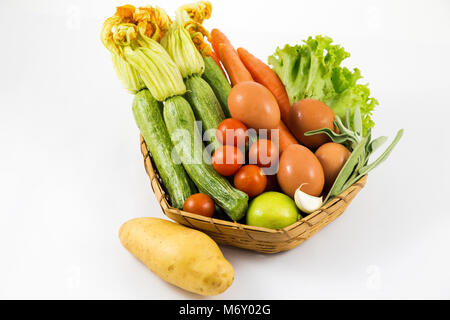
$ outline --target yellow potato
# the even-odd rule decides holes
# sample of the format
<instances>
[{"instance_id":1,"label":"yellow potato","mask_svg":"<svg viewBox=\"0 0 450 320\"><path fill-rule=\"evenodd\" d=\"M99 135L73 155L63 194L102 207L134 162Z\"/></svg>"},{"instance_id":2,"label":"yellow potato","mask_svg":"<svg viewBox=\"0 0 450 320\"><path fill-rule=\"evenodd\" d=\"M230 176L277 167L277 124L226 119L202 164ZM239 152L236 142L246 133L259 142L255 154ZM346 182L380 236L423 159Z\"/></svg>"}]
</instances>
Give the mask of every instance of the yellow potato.
<instances>
[{"instance_id":1,"label":"yellow potato","mask_svg":"<svg viewBox=\"0 0 450 320\"><path fill-rule=\"evenodd\" d=\"M191 292L206 296L218 295L226 290L232 283L234 279L234 270L232 266L224 257L216 243L207 235L199 231L185 227L169 221L155 218L139 218L128 221L120 228L119 237L124 247L141 261L153 272L165 281Z\"/></svg>"}]
</instances>

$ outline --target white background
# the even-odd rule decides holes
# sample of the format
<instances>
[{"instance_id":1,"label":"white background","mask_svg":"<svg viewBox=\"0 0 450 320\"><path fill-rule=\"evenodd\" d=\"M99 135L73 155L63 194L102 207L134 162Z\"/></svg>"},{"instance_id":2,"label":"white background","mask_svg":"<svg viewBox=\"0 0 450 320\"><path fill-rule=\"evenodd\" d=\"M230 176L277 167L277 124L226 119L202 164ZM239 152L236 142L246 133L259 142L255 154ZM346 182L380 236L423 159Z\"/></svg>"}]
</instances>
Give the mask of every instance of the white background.
<instances>
[{"instance_id":1,"label":"white background","mask_svg":"<svg viewBox=\"0 0 450 320\"><path fill-rule=\"evenodd\" d=\"M199 297L167 284L149 271L122 247L118 238L119 226L129 219L144 216L164 217L151 191L139 150L138 133L131 111L132 98L121 86L113 70L109 54L99 41L102 22L124 1L48 1L1 1L0 10L0 298L121 299L190 299ZM266 255L229 247L222 247L225 256L235 268L235 282L219 299L383 299L450 298L450 243L449 174L450 62L450 1L221 1L215 0L212 19L205 24L209 28L218 27L229 36L236 47L243 46L264 60L279 46L298 43L310 35L327 34L353 54L347 66L360 68L380 106L375 113L376 135L388 135L392 139L398 129L405 128L405 136L389 159L370 175L368 183L343 216L296 249L276 255ZM171 14L183 1L154 1ZM148 1L132 1L138 6Z\"/></svg>"}]
</instances>

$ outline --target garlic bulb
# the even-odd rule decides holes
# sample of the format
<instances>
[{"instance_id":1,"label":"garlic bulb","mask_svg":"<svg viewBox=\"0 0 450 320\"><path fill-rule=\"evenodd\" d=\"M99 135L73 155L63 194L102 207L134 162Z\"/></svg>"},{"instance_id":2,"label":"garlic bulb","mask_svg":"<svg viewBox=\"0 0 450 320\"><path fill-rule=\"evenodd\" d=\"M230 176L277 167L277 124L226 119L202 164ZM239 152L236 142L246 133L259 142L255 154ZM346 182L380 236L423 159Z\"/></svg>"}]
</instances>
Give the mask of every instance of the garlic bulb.
<instances>
[{"instance_id":1,"label":"garlic bulb","mask_svg":"<svg viewBox=\"0 0 450 320\"><path fill-rule=\"evenodd\" d=\"M301 190L301 189L304 184L302 184L296 191L294 197L295 202L298 208L303 212L309 214L317 210L322 206L323 202L323 198L321 197L315 197L308 194L302 191Z\"/></svg>"}]
</instances>

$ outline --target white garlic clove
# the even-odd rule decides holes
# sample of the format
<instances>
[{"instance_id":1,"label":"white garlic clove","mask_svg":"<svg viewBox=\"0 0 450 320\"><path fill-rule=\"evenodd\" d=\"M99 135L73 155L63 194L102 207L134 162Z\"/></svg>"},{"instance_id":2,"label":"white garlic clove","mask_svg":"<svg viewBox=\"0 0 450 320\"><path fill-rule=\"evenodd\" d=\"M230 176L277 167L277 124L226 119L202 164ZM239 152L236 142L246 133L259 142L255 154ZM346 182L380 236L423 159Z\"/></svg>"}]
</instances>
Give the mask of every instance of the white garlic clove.
<instances>
[{"instance_id":1,"label":"white garlic clove","mask_svg":"<svg viewBox=\"0 0 450 320\"><path fill-rule=\"evenodd\" d=\"M323 198L321 197L315 197L308 194L302 191L301 190L304 184L302 184L296 191L294 197L295 202L298 208L303 212L308 214L320 209L323 203Z\"/></svg>"}]
</instances>

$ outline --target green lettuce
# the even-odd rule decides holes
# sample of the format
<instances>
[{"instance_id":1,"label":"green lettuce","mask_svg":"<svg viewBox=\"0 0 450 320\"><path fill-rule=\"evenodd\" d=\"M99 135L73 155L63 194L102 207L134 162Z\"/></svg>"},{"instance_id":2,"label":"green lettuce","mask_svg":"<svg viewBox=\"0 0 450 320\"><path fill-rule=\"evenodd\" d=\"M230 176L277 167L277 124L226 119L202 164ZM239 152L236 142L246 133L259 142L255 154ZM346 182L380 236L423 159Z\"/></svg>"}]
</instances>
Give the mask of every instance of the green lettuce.
<instances>
[{"instance_id":1,"label":"green lettuce","mask_svg":"<svg viewBox=\"0 0 450 320\"><path fill-rule=\"evenodd\" d=\"M362 78L360 71L356 68L352 71L345 67L341 66L342 61L351 56L340 45L332 44L333 40L329 37L317 36L314 38L310 37L301 45L292 46L286 45L283 49L277 48L276 53L269 58L269 63L280 78L286 88L291 104L306 98L318 99L328 105L339 117L344 118L348 108L353 115L355 108L360 107L363 123L363 131L365 135L374 124L371 118L373 109L378 105L378 101L370 96L370 91L367 84L360 84L356 83Z\"/></svg>"}]
</instances>

